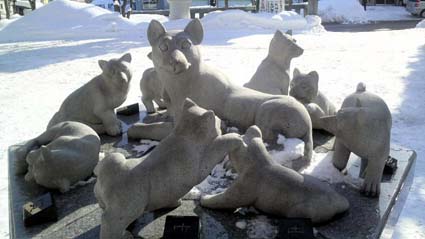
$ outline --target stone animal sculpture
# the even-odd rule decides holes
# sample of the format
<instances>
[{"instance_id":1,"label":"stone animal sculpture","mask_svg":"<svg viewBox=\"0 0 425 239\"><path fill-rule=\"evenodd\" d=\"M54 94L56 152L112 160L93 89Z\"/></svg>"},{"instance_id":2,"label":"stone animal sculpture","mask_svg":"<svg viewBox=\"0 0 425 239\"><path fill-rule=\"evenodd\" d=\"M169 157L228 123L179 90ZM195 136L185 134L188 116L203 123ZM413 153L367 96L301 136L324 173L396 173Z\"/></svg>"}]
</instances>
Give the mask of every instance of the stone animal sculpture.
<instances>
[{"instance_id":1,"label":"stone animal sculpture","mask_svg":"<svg viewBox=\"0 0 425 239\"><path fill-rule=\"evenodd\" d=\"M258 125L262 131L264 139L268 142L275 142L279 133L287 137L300 138L305 142L304 160L311 160L313 146L311 121L307 111L304 106L291 96L279 96L262 93L254 90L232 84L225 75L218 70L212 68L203 62L201 58L200 47L203 37L203 27L198 19L193 19L183 31L166 31L163 25L156 20L152 20L148 28L148 38L152 48L152 59L159 78L163 81L165 90L170 100L168 111L173 118L178 121L181 107L186 97L190 98L200 106L214 111L217 116L225 121L228 126L234 126L243 130L254 124ZM129 132L134 131L136 128L130 128Z\"/></svg>"},{"instance_id":2,"label":"stone animal sculpture","mask_svg":"<svg viewBox=\"0 0 425 239\"><path fill-rule=\"evenodd\" d=\"M52 126L39 136L27 142L17 149L17 160L15 166L17 174L26 173L25 178L26 181L34 181L38 184L48 188L58 189L62 192L68 191L73 184L90 176L99 160L100 138L93 129L79 122L65 121Z\"/></svg>"},{"instance_id":3,"label":"stone animal sculpture","mask_svg":"<svg viewBox=\"0 0 425 239\"><path fill-rule=\"evenodd\" d=\"M50 121L47 128L49 128L60 122L67 121L75 121L83 123L93 128L99 134L107 133L109 135L114 136L121 133L121 124L114 112L114 109L123 103L126 99L129 89L130 82L132 75L130 67L131 57L130 52L117 59L112 59L108 61L103 60L99 60L99 65L103 72L81 87L76 90L67 97L62 104L59 110Z\"/></svg>"},{"instance_id":4,"label":"stone animal sculpture","mask_svg":"<svg viewBox=\"0 0 425 239\"><path fill-rule=\"evenodd\" d=\"M288 91L290 79L289 73L290 69L291 60L302 55L303 54L303 50L289 34L284 34L278 30L277 30L270 43L269 50L267 57L262 61L257 70L249 82L244 85L244 86L261 92L278 95L288 95Z\"/></svg>"},{"instance_id":5,"label":"stone animal sculpture","mask_svg":"<svg viewBox=\"0 0 425 239\"><path fill-rule=\"evenodd\" d=\"M166 109L166 103L163 99L163 86L162 82L158 78L155 68L149 68L144 71L142 78L140 81L140 87L142 94L142 101L146 108L148 114L155 113L156 111L153 102L154 102L158 105L159 109ZM151 53L149 53L148 56L151 60Z\"/></svg>"},{"instance_id":6,"label":"stone animal sculpture","mask_svg":"<svg viewBox=\"0 0 425 239\"><path fill-rule=\"evenodd\" d=\"M391 131L392 121L391 114L385 102L377 95L367 92L364 84L358 84L356 92L348 96L344 101L341 108L335 116L325 117L321 119L325 129L331 132L336 136L333 157L333 165L341 171L346 167L349 157L351 151L362 158L361 165L360 176L364 177L364 182L361 190L365 195L372 196L377 196L380 192L380 184L386 160L389 156Z\"/></svg>"},{"instance_id":7,"label":"stone animal sculpture","mask_svg":"<svg viewBox=\"0 0 425 239\"><path fill-rule=\"evenodd\" d=\"M188 99L184 103L181 121L177 123L172 133L162 140L158 146L149 154L141 158L125 159L123 155L117 153L111 154L101 161L95 169L95 173L98 177L95 187L95 194L100 206L103 210L100 238L121 238L125 232L127 226L145 212L167 207L174 207L179 205L179 199L189 192L193 186L197 185L207 177L215 165L221 161L227 153L242 145L242 140L239 134L231 134L221 135L220 124L220 119L216 117L212 111L202 109Z\"/></svg>"},{"instance_id":8,"label":"stone animal sculpture","mask_svg":"<svg viewBox=\"0 0 425 239\"><path fill-rule=\"evenodd\" d=\"M305 105L310 115L314 129L324 129L320 124L320 118L326 116L335 115L336 111L335 106L328 100L324 94L320 92L318 88L319 76L316 71L311 71L310 73L306 74L301 73L296 67L293 73L293 78L290 84L290 90L289 94L300 102Z\"/></svg>"},{"instance_id":9,"label":"stone animal sculpture","mask_svg":"<svg viewBox=\"0 0 425 239\"><path fill-rule=\"evenodd\" d=\"M321 223L329 220L336 215L349 209L349 203L346 198L342 196L332 189L328 184L308 175L303 175L289 168L282 166L274 161L269 154L261 138L261 132L257 126L251 126L243 137L244 145L233 151L229 155L231 161L238 174L238 176L231 186L223 192L215 195L206 195L201 198L200 204L205 207L217 209L234 209L246 206L252 206L266 213L286 217L294 217L311 218L313 223Z\"/></svg>"}]
</instances>

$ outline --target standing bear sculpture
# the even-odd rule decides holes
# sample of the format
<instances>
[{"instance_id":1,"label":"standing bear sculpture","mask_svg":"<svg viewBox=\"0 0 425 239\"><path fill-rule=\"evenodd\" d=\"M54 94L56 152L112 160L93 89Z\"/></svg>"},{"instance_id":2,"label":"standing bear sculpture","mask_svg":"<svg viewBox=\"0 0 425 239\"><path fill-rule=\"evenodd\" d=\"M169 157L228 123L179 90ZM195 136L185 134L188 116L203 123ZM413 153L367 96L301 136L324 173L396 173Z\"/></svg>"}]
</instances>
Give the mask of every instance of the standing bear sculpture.
<instances>
[{"instance_id":1,"label":"standing bear sculpture","mask_svg":"<svg viewBox=\"0 0 425 239\"><path fill-rule=\"evenodd\" d=\"M292 59L301 56L304 50L298 45L291 35L282 33L281 31L277 30L274 35L270 43L268 55L260 64L250 81L243 86L262 92L277 95L288 95L288 91L290 80L289 72Z\"/></svg>"},{"instance_id":2,"label":"standing bear sculpture","mask_svg":"<svg viewBox=\"0 0 425 239\"><path fill-rule=\"evenodd\" d=\"M173 118L178 121L181 107L186 97L190 98L201 107L211 110L229 126L234 126L244 131L253 124L258 125L263 133L263 138L270 143L275 143L278 135L282 134L288 137L301 139L305 142L304 159L308 162L311 158L313 149L311 120L304 106L292 97L266 94L250 89L232 84L226 76L218 70L207 65L201 58L200 45L203 39L203 28L199 19L193 19L183 31L166 31L163 25L156 20L152 20L148 28L148 39L152 47L152 59L159 78L163 81L165 90L170 101L168 111ZM136 136L132 132L138 131L136 127L129 128L129 135Z\"/></svg>"},{"instance_id":3,"label":"standing bear sculpture","mask_svg":"<svg viewBox=\"0 0 425 239\"><path fill-rule=\"evenodd\" d=\"M84 85L76 90L67 97L62 104L59 110L50 121L47 128L49 128L60 122L67 121L75 121L83 123L91 127L99 134L107 133L108 135L115 136L121 133L121 124L114 112L114 109L122 104L126 100L132 75L130 67L131 59L130 52L120 58L107 61L103 60L99 60L99 65L103 72Z\"/></svg>"},{"instance_id":4,"label":"standing bear sculpture","mask_svg":"<svg viewBox=\"0 0 425 239\"><path fill-rule=\"evenodd\" d=\"M238 176L231 186L223 192L215 195L206 195L201 198L200 204L205 207L217 209L235 209L241 207L253 206L263 212L279 216L288 217L294 217L311 218L313 223L320 223L325 222L331 219L336 215L348 210L349 206L347 199L339 194L326 183L308 175L303 175L289 168L282 166L273 160L268 152L261 138L261 132L257 126L251 126L243 137L244 145L231 152L229 156L232 163L238 174Z\"/></svg>"},{"instance_id":5,"label":"standing bear sculpture","mask_svg":"<svg viewBox=\"0 0 425 239\"><path fill-rule=\"evenodd\" d=\"M21 174L26 172L25 180L30 182L34 181L38 184L48 188L58 189L62 192L68 191L72 185L89 177L92 173L99 160L100 142L100 138L93 129L79 122L66 121L56 124L37 137L28 141L17 149L17 160L15 164L16 173Z\"/></svg>"},{"instance_id":6,"label":"standing bear sculpture","mask_svg":"<svg viewBox=\"0 0 425 239\"><path fill-rule=\"evenodd\" d=\"M389 155L392 120L391 114L385 102L377 95L367 92L364 84L359 82L356 92L348 96L344 101L341 108L335 116L325 117L321 118L323 127L336 136L333 157L333 165L341 171L346 167L351 151L362 158L361 165L360 176L365 178L361 190L366 196L378 196L380 192L380 185L385 164Z\"/></svg>"},{"instance_id":7,"label":"standing bear sculpture","mask_svg":"<svg viewBox=\"0 0 425 239\"><path fill-rule=\"evenodd\" d=\"M95 169L95 173L98 177L95 187L95 195L103 212L102 217L100 238L118 239L124 235L126 227L144 213L162 208L178 206L180 198L190 191L192 187L203 181L210 173L216 164L223 160L226 154L242 145L242 139L237 133L221 135L220 120L212 111L208 111L199 107L190 100L186 99L184 105L181 119L176 125L171 134L161 141L159 145L149 154L141 158L125 159L123 155L117 153L111 154L101 161Z\"/></svg>"},{"instance_id":8,"label":"standing bear sculpture","mask_svg":"<svg viewBox=\"0 0 425 239\"><path fill-rule=\"evenodd\" d=\"M320 124L320 118L322 117L334 115L336 114L336 109L335 107L318 88L319 76L316 71L312 71L307 74L303 74L295 67L293 74L293 78L290 84L290 90L289 95L295 98L300 102L305 105L310 115L312 122L313 128L318 129L324 129Z\"/></svg>"},{"instance_id":9,"label":"standing bear sculpture","mask_svg":"<svg viewBox=\"0 0 425 239\"><path fill-rule=\"evenodd\" d=\"M166 103L163 98L163 85L160 79L159 80L156 72L154 68L149 68L144 71L141 81L140 79L140 89L142 93L142 101L146 108L148 115L156 112L153 102L154 102L158 105L159 109L166 109ZM151 59L151 53L149 53L147 57Z\"/></svg>"}]
</instances>

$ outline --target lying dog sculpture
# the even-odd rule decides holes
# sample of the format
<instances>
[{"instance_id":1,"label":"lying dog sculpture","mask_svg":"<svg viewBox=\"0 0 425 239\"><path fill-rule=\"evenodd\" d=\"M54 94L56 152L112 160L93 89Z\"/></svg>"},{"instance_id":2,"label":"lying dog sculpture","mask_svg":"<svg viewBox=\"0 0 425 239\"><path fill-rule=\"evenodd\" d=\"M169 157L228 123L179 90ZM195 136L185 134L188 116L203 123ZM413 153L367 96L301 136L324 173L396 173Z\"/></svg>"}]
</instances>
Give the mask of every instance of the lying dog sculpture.
<instances>
[{"instance_id":1,"label":"lying dog sculpture","mask_svg":"<svg viewBox=\"0 0 425 239\"><path fill-rule=\"evenodd\" d=\"M258 125L262 131L264 139L269 142L275 142L279 133L287 137L300 138L305 142L304 158L308 161L311 159L313 146L311 120L305 107L292 97L270 95L232 84L223 73L208 66L202 61L199 46L203 38L203 29L199 20L194 18L183 31L171 31L167 32L162 24L156 20L152 20L148 29L148 38L152 48L152 59L159 78L163 81L165 90L170 100L168 109L171 116L178 121L181 107L187 96L202 107L213 110L217 116L225 121L228 125L237 127L243 130L254 124ZM135 130L130 128L129 132Z\"/></svg>"},{"instance_id":2,"label":"lying dog sculpture","mask_svg":"<svg viewBox=\"0 0 425 239\"><path fill-rule=\"evenodd\" d=\"M174 207L179 205L179 199L189 192L193 186L197 185L207 177L215 165L221 161L227 153L242 145L242 140L238 134L231 134L221 135L220 126L220 121L212 111L207 111L197 106L191 100L187 99L184 104L181 119L171 133L149 154L141 158L127 159L119 153L111 154L101 161L95 169L95 173L98 177L95 187L95 194L100 206L103 210L101 229L101 239L107 238L114 239L121 238L127 226L145 212L147 212L166 207Z\"/></svg>"},{"instance_id":3,"label":"lying dog sculpture","mask_svg":"<svg viewBox=\"0 0 425 239\"><path fill-rule=\"evenodd\" d=\"M65 121L54 125L39 136L27 142L17 150L17 161L15 165L17 173L26 173L25 178L26 181L34 181L38 184L48 188L58 189L62 192L68 191L70 186L81 180L83 180L92 174L93 170L97 164L99 159L100 141L99 137L93 129L81 123L69 121Z\"/></svg>"},{"instance_id":4,"label":"lying dog sculpture","mask_svg":"<svg viewBox=\"0 0 425 239\"><path fill-rule=\"evenodd\" d=\"M219 194L203 196L200 202L202 206L210 208L231 209L252 205L263 212L279 216L288 217L294 217L311 218L313 223L321 223L329 220L336 215L349 209L349 201L331 188L328 184L310 176L300 174L293 170L280 165L273 160L267 151L265 146L261 138L261 132L257 126L251 126L243 137L244 145L235 150L230 153L230 159L238 174L237 178L227 190Z\"/></svg>"},{"instance_id":5,"label":"lying dog sculpture","mask_svg":"<svg viewBox=\"0 0 425 239\"><path fill-rule=\"evenodd\" d=\"M132 75L130 69L131 55L128 53L117 59L112 59L108 61L99 60L99 65L102 70L102 73L75 91L66 98L62 104L59 110L50 121L47 128L49 128L60 122L67 121L75 121L83 123L93 128L99 134L107 133L109 135L114 136L121 133L121 125L114 112L114 109L123 103L126 99L129 90L129 86Z\"/></svg>"}]
</instances>

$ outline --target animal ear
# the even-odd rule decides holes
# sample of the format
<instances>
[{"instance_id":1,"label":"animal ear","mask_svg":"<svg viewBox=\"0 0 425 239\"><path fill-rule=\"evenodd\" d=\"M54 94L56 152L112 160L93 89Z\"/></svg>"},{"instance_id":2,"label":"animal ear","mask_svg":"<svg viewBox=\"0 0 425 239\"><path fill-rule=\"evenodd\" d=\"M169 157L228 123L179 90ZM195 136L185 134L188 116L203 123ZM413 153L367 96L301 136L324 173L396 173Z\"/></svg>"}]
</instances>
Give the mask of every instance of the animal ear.
<instances>
[{"instance_id":1,"label":"animal ear","mask_svg":"<svg viewBox=\"0 0 425 239\"><path fill-rule=\"evenodd\" d=\"M165 27L158 21L156 20L152 20L149 25L147 30L148 40L151 46L153 46L157 41L160 37L166 33Z\"/></svg>"},{"instance_id":2,"label":"animal ear","mask_svg":"<svg viewBox=\"0 0 425 239\"><path fill-rule=\"evenodd\" d=\"M291 35L293 35L293 31L291 29L287 31L286 34L293 36Z\"/></svg>"},{"instance_id":3,"label":"animal ear","mask_svg":"<svg viewBox=\"0 0 425 239\"><path fill-rule=\"evenodd\" d=\"M185 109L187 109L191 107L196 106L196 105L190 98L186 98L184 102L183 107Z\"/></svg>"},{"instance_id":4,"label":"animal ear","mask_svg":"<svg viewBox=\"0 0 425 239\"><path fill-rule=\"evenodd\" d=\"M152 52L149 52L147 55L147 56L151 61L152 59Z\"/></svg>"},{"instance_id":5,"label":"animal ear","mask_svg":"<svg viewBox=\"0 0 425 239\"><path fill-rule=\"evenodd\" d=\"M123 55L120 59L120 61L124 61L130 63L131 63L132 58L130 53L127 53Z\"/></svg>"},{"instance_id":6,"label":"animal ear","mask_svg":"<svg viewBox=\"0 0 425 239\"><path fill-rule=\"evenodd\" d=\"M245 143L249 143L253 138L262 138L262 134L260 129L255 125L252 126L250 126L245 133L245 136L244 134L243 138L245 142Z\"/></svg>"},{"instance_id":7,"label":"animal ear","mask_svg":"<svg viewBox=\"0 0 425 239\"><path fill-rule=\"evenodd\" d=\"M308 75L310 76L313 81L313 82L315 86L315 88L318 88L319 75L318 75L317 71L311 71Z\"/></svg>"},{"instance_id":8,"label":"animal ear","mask_svg":"<svg viewBox=\"0 0 425 239\"><path fill-rule=\"evenodd\" d=\"M189 24L185 27L184 32L185 32L190 35L192 42L196 45L200 44L202 42L203 38L203 28L201 23L199 19L196 18L189 22Z\"/></svg>"},{"instance_id":9,"label":"animal ear","mask_svg":"<svg viewBox=\"0 0 425 239\"><path fill-rule=\"evenodd\" d=\"M98 63L100 67L102 70L103 71L105 71L107 66L107 64L108 62L104 60L99 60Z\"/></svg>"},{"instance_id":10,"label":"animal ear","mask_svg":"<svg viewBox=\"0 0 425 239\"><path fill-rule=\"evenodd\" d=\"M282 37L283 35L283 34L280 30L276 30L276 31L273 37L274 38Z\"/></svg>"},{"instance_id":11,"label":"animal ear","mask_svg":"<svg viewBox=\"0 0 425 239\"><path fill-rule=\"evenodd\" d=\"M294 78L300 75L301 73L299 69L297 68L295 68L293 72L293 78Z\"/></svg>"},{"instance_id":12,"label":"animal ear","mask_svg":"<svg viewBox=\"0 0 425 239\"><path fill-rule=\"evenodd\" d=\"M215 119L215 115L213 111L212 110L208 110L200 117L203 117L201 118L207 122L211 121L211 120Z\"/></svg>"}]
</instances>

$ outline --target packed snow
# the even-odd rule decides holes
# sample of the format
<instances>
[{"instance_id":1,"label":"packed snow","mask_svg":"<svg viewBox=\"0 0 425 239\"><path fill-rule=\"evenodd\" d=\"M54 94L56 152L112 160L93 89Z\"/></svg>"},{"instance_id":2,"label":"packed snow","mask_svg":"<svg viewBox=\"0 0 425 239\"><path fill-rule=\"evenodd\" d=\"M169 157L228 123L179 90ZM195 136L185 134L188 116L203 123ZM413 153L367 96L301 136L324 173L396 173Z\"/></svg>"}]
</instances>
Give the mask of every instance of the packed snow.
<instances>
[{"instance_id":1,"label":"packed snow","mask_svg":"<svg viewBox=\"0 0 425 239\"><path fill-rule=\"evenodd\" d=\"M416 27L417 28L425 28L425 20L423 20L417 24Z\"/></svg>"},{"instance_id":2,"label":"packed snow","mask_svg":"<svg viewBox=\"0 0 425 239\"><path fill-rule=\"evenodd\" d=\"M152 67L152 63L146 56L150 49L146 36L147 25L151 19L158 19L169 28L183 29L188 20L170 21L162 16L140 15L128 20L106 10L80 3L58 0L50 3L27 16L18 18L0 30L0 136L0 215L0 238L8 238L8 216L7 147L11 145L36 136L44 130L47 123L66 96L100 72L97 61L120 56L129 51L133 57L132 66L134 72L128 99L124 104L140 102L139 80L145 68ZM338 107L346 96L354 91L359 80L365 82L368 90L381 96L387 103L393 115L392 142L414 149L418 154L415 180L395 233L395 238L425 238L425 219L422 214L425 209L425 162L423 145L425 141L425 115L422 98L425 93L423 78L425 74L425 33L423 29L353 33L332 33L309 28L309 23L321 22L316 18L307 20L306 28L294 33L296 40L305 50L303 55L293 61L292 67L298 67L303 71L318 70L320 77L320 88ZM252 28L233 20L231 25L218 19L236 19L224 12L205 18L205 38L203 44L203 60L219 68L236 84L241 85L249 80L268 51L268 44L276 28L285 29L285 27L273 27L278 18L288 17L291 13L268 15ZM318 177L323 176L322 180L352 180L341 175L330 167L329 155L315 154L312 165L304 172ZM232 179L237 176L226 170L224 163L216 167L205 184L198 187L197 197L203 193L216 193L225 188L222 178ZM263 230L263 235L273 235L274 231L266 221L256 218L257 221L245 222L253 237ZM297 156L299 144L292 139L281 139L289 158ZM293 17L297 22L301 22L300 17ZM256 18L262 15L250 14ZM146 148L137 148L134 150L146 150ZM321 4L330 0L320 0ZM237 16L243 13L233 12ZM144 142L147 146L153 142Z\"/></svg>"}]
</instances>

